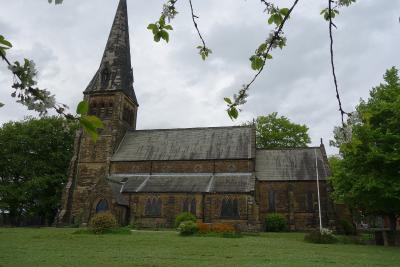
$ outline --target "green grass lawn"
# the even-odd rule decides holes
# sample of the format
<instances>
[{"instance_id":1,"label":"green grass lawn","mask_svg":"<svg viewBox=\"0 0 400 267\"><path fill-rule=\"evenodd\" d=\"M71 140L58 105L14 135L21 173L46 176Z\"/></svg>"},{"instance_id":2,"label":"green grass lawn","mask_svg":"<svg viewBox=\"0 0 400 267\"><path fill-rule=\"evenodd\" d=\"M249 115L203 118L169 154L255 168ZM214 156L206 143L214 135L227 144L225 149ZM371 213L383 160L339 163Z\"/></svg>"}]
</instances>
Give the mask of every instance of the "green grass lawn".
<instances>
[{"instance_id":1,"label":"green grass lawn","mask_svg":"<svg viewBox=\"0 0 400 267\"><path fill-rule=\"evenodd\" d=\"M241 238L202 237L182 237L172 231L161 231L157 232L143 231L134 232L130 235L107 235L73 234L76 229L60 229L52 228L30 229L23 228L15 229L0 228L0 266L231 266L359 266L400 266L400 249L374 246L334 244L330 245L321 245L305 243L303 239L304 234L298 233L261 234L260 236L245 236Z\"/></svg>"}]
</instances>

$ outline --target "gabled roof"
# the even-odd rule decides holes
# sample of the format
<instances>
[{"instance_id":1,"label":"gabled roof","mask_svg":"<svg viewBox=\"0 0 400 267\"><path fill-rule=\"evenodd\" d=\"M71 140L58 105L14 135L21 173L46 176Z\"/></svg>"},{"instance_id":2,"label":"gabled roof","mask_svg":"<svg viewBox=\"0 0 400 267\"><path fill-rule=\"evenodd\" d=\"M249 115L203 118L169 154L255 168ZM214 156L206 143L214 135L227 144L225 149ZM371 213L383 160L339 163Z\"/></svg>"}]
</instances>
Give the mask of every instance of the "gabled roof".
<instances>
[{"instance_id":1,"label":"gabled roof","mask_svg":"<svg viewBox=\"0 0 400 267\"><path fill-rule=\"evenodd\" d=\"M128 19L126 0L120 0L112 27L109 36L101 62L98 70L84 92L85 94L92 93L118 90L123 91L137 106L138 104L133 87L133 76L131 64Z\"/></svg>"},{"instance_id":2,"label":"gabled roof","mask_svg":"<svg viewBox=\"0 0 400 267\"><path fill-rule=\"evenodd\" d=\"M107 179L112 191L113 196L116 201L119 205L123 205L128 206L129 204L129 202L125 195L124 197L121 192L121 188L123 184L121 181L122 181L123 177L109 177L109 179Z\"/></svg>"},{"instance_id":3,"label":"gabled roof","mask_svg":"<svg viewBox=\"0 0 400 267\"><path fill-rule=\"evenodd\" d=\"M256 150L256 163L255 167L256 171L256 179L263 181L296 180L316 180L317 173L316 172L316 157L317 160L319 180L326 180L329 172L324 156L323 152L320 147L311 147L309 148L277 149Z\"/></svg>"},{"instance_id":4,"label":"gabled roof","mask_svg":"<svg viewBox=\"0 0 400 267\"><path fill-rule=\"evenodd\" d=\"M217 159L249 159L255 157L255 138L253 128L249 126L237 126L235 127L197 128L177 129L149 130L140 130L128 131L122 141L119 147L113 156L111 161L120 161L173 160L194 160Z\"/></svg>"},{"instance_id":5,"label":"gabled roof","mask_svg":"<svg viewBox=\"0 0 400 267\"><path fill-rule=\"evenodd\" d=\"M120 192L125 193L160 193L164 192L201 193L246 193L254 190L254 175L251 173L221 173L217 174L205 173L198 174L188 173L181 173L177 174L143 174L119 175L115 175L108 179L122 179L124 182Z\"/></svg>"}]
</instances>

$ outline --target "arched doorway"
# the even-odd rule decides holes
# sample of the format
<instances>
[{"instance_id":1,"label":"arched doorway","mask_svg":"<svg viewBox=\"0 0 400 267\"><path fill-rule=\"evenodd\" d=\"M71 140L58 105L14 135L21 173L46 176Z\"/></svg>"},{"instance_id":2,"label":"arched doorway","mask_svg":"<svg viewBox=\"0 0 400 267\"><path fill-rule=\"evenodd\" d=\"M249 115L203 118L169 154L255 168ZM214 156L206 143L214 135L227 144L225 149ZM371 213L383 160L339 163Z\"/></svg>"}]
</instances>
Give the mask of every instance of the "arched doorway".
<instances>
[{"instance_id":1,"label":"arched doorway","mask_svg":"<svg viewBox=\"0 0 400 267\"><path fill-rule=\"evenodd\" d=\"M97 203L96 208L96 213L99 213L108 211L109 209L108 201L106 199L102 199Z\"/></svg>"}]
</instances>

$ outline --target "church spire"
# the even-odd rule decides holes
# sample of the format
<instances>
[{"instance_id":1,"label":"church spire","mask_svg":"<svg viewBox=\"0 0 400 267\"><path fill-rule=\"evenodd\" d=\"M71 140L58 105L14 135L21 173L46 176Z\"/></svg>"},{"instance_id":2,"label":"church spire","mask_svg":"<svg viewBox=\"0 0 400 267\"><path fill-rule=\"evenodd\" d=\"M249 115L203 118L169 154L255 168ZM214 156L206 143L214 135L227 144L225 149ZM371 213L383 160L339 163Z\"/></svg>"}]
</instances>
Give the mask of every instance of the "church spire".
<instances>
[{"instance_id":1,"label":"church spire","mask_svg":"<svg viewBox=\"0 0 400 267\"><path fill-rule=\"evenodd\" d=\"M84 92L86 94L98 92L103 92L109 90L118 90L122 91L137 105L138 105L135 93L133 87L133 76L131 64L130 46L129 39L129 32L127 6L126 0L120 0L114 20L99 68L95 75Z\"/></svg>"}]
</instances>

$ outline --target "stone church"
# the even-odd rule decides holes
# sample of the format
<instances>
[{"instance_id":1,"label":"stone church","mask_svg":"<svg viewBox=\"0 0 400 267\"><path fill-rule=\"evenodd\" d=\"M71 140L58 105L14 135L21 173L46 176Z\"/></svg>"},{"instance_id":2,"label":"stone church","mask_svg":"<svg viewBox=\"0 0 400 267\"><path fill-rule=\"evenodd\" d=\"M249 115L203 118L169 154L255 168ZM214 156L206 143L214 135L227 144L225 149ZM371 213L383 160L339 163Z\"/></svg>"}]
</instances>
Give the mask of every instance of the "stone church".
<instances>
[{"instance_id":1,"label":"stone church","mask_svg":"<svg viewBox=\"0 0 400 267\"><path fill-rule=\"evenodd\" d=\"M317 201L317 175L319 180L322 222L325 227L333 223L333 209L329 196L329 186L326 181L330 173L324 146L287 149L256 149L255 127L250 126L141 130L136 130L137 114L139 106L133 85L126 0L120 0L111 30L99 68L84 92L84 97L89 103L89 113L100 117L105 124L96 143L81 131L77 133L74 146L75 152L70 164L69 174L58 218L59 224L86 224L96 212L111 211L122 225L132 223L145 227L172 227L176 215L185 211L193 213L201 221L207 223L222 222L235 224L245 230L261 230L267 214L276 212L285 216L291 230L303 230L318 227L319 215Z\"/></svg>"}]
</instances>

